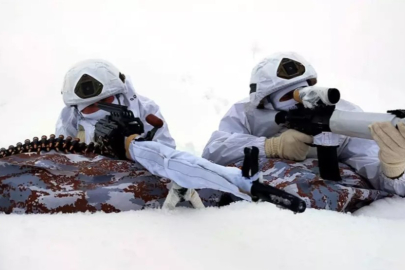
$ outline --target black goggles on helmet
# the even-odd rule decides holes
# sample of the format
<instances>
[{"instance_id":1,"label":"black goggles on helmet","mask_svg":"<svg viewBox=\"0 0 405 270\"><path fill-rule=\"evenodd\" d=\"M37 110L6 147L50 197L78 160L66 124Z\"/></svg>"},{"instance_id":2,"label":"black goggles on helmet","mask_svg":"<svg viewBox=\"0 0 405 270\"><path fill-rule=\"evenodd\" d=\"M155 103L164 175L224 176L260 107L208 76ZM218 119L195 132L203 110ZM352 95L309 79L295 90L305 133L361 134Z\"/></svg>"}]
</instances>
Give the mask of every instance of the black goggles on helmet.
<instances>
[{"instance_id":1,"label":"black goggles on helmet","mask_svg":"<svg viewBox=\"0 0 405 270\"><path fill-rule=\"evenodd\" d=\"M77 83L74 91L77 96L83 99L86 99L91 98L97 96L101 94L103 88L103 84L94 78L89 75L85 74L84 74Z\"/></svg>"},{"instance_id":2,"label":"black goggles on helmet","mask_svg":"<svg viewBox=\"0 0 405 270\"><path fill-rule=\"evenodd\" d=\"M277 76L281 78L289 80L302 75L305 73L305 66L303 65L299 62L291 59L285 58L283 58L280 63L277 70Z\"/></svg>"}]
</instances>

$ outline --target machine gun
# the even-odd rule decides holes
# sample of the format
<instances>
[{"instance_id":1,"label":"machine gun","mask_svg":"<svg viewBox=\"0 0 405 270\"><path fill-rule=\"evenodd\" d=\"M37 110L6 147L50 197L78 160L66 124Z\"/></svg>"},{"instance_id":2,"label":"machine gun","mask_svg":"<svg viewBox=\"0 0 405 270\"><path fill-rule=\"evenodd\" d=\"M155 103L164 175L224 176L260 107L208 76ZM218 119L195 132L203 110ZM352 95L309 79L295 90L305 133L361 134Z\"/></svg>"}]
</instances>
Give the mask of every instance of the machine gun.
<instances>
[{"instance_id":1,"label":"machine gun","mask_svg":"<svg viewBox=\"0 0 405 270\"><path fill-rule=\"evenodd\" d=\"M114 104L98 103L97 106L101 109L111 113L104 118L98 121L95 126L94 141L99 144L102 148L106 149L110 152L115 154L119 159L125 159L125 150L124 143L125 137L135 134L140 134L144 133L144 127L142 122L139 118L134 117L133 112L129 110L126 106Z\"/></svg>"},{"instance_id":2,"label":"machine gun","mask_svg":"<svg viewBox=\"0 0 405 270\"><path fill-rule=\"evenodd\" d=\"M111 114L96 122L94 140L104 149L108 149L108 151L115 154L119 159L125 159L125 151L124 142L125 138L133 134L138 134L140 135L144 133L144 126L140 118L134 116L133 112L127 108L127 106L103 103L97 103L97 106L101 109L110 113ZM153 126L153 129L147 133L145 137L140 138L137 140L145 140L149 141L152 140L157 130L163 126L163 121L157 117L151 114L149 114L145 119L149 124Z\"/></svg>"},{"instance_id":3,"label":"machine gun","mask_svg":"<svg viewBox=\"0 0 405 270\"><path fill-rule=\"evenodd\" d=\"M295 108L288 111L282 111L277 114L275 118L275 123L297 130L306 134L314 136L314 141L313 146L317 147L318 160L320 173L321 177L328 180L341 181L337 155L337 148L339 145L339 135L343 135L367 139L373 139L368 126L375 122L390 122L395 126L400 122L405 122L405 110L393 110L386 113L376 113L354 112L342 111L336 110L336 104L340 99L340 93L338 89L317 87L313 86L294 91L294 99L299 103Z\"/></svg>"}]
</instances>

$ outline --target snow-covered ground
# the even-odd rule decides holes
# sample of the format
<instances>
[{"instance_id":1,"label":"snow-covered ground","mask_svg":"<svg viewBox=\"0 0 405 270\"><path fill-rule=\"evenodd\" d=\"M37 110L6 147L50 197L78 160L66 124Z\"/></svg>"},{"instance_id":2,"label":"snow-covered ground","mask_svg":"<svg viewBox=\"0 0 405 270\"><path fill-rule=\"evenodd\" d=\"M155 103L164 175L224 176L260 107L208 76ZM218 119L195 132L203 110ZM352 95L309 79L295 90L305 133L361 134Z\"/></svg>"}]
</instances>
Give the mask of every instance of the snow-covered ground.
<instances>
[{"instance_id":1,"label":"snow-covered ground","mask_svg":"<svg viewBox=\"0 0 405 270\"><path fill-rule=\"evenodd\" d=\"M0 0L0 148L37 135L54 133L54 124L63 105L60 93L64 74L75 62L88 58L104 58L112 62L133 79L137 91L155 100L161 107L179 149L199 154L223 115L233 102L248 96L250 70L262 57L279 50L295 50L312 62L318 73L320 85L340 88L343 98L362 106L363 110L379 112L405 107L404 77L405 47L405 1L387 0L383 1L269 0L208 0L200 1L178 0L135 1L63 0ZM384 199L364 208L352 215L323 211L307 210L304 214L294 215L268 204L238 203L222 209L178 209L174 212L144 211L115 214L32 215L28 216L0 215L0 270L29 269L235 269L404 269L405 215L404 199Z\"/></svg>"},{"instance_id":2,"label":"snow-covered ground","mask_svg":"<svg viewBox=\"0 0 405 270\"><path fill-rule=\"evenodd\" d=\"M302 214L295 215L289 211L281 210L270 204L264 203L259 204L240 202L221 209L178 209L172 212L166 212L162 210L152 210L111 214L34 215L30 216L0 215L0 269L36 269L40 270L55 269L107 269L185 269L233 269L354 269L358 270L391 269L404 269L403 253L405 214L402 206L402 217L385 218L393 208L380 209L373 213L374 217L345 214L328 211L309 210Z\"/></svg>"}]
</instances>

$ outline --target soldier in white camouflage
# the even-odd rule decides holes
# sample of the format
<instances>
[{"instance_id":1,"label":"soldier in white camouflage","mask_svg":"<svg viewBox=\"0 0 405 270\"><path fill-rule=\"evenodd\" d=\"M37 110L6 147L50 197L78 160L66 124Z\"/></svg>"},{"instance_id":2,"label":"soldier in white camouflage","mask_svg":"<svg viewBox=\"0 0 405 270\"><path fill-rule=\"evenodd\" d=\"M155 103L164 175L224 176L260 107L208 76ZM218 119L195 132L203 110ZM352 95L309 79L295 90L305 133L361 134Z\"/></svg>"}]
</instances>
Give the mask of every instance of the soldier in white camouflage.
<instances>
[{"instance_id":1,"label":"soldier in white camouflage","mask_svg":"<svg viewBox=\"0 0 405 270\"><path fill-rule=\"evenodd\" d=\"M268 159L280 158L297 162L297 166L305 166L305 160L309 158L316 159L317 155L316 148L310 146L313 142L313 137L295 130L276 124L275 117L281 111L288 111L295 108L298 102L292 97L295 90L310 87L317 83L317 74L312 65L301 56L293 52L280 52L272 55L259 62L252 70L250 84L250 97L242 100L234 104L220 121L218 130L213 132L203 151L203 157L216 163L224 165L240 161L243 157L243 149L248 146L256 146L259 150L259 155L265 165ZM362 189L368 189L372 193L387 194L405 196L405 178L404 174L405 164L405 125L398 123L398 130L390 123L374 123L370 128L374 141L370 140L340 135L337 151L340 166L352 170L358 179L362 179ZM285 188L307 200L311 198L319 202L331 200L336 204L336 198L345 194L350 197L353 190L358 190L358 181L344 181L331 183L318 179L319 184L327 186L328 192L310 195L308 189L304 190L296 187L291 187L291 183L295 183L294 179L286 177L283 172L279 177L267 182L271 185ZM340 100L336 105L336 110L359 112L362 111L359 107L345 100ZM333 209L342 208L328 205Z\"/></svg>"}]
</instances>

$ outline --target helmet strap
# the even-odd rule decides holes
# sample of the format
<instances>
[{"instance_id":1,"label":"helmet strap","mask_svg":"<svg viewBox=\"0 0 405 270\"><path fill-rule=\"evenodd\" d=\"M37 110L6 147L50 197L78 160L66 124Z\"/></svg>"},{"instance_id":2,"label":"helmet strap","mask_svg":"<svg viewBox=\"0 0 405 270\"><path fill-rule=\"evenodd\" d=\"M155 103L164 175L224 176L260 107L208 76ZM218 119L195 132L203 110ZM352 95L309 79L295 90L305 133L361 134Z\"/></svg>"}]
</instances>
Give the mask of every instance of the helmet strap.
<instances>
[{"instance_id":1,"label":"helmet strap","mask_svg":"<svg viewBox=\"0 0 405 270\"><path fill-rule=\"evenodd\" d=\"M257 109L264 109L265 107L264 106L264 102L265 98L263 98L257 106Z\"/></svg>"},{"instance_id":2,"label":"helmet strap","mask_svg":"<svg viewBox=\"0 0 405 270\"><path fill-rule=\"evenodd\" d=\"M119 77L124 84L125 82L126 76L124 74L120 73L119 72Z\"/></svg>"},{"instance_id":3,"label":"helmet strap","mask_svg":"<svg viewBox=\"0 0 405 270\"><path fill-rule=\"evenodd\" d=\"M121 105L121 102L119 98L119 94L116 94L115 97L117 100L119 105Z\"/></svg>"}]
</instances>

